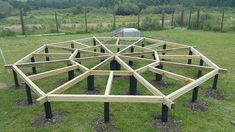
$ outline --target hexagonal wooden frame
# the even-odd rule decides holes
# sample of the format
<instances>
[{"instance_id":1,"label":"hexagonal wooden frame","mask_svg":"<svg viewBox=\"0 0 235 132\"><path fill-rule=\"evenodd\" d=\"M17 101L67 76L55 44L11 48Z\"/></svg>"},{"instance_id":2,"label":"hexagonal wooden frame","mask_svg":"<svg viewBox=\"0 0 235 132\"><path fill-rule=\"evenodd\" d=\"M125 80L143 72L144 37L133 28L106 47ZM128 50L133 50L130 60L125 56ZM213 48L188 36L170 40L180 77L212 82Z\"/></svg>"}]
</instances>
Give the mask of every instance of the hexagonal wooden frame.
<instances>
[{"instance_id":1,"label":"hexagonal wooden frame","mask_svg":"<svg viewBox=\"0 0 235 132\"><path fill-rule=\"evenodd\" d=\"M11 65L7 65L4 67L13 69L23 80L39 97L37 100L41 103L55 101L66 101L89 102L133 102L156 103L163 103L170 109L174 103L173 101L216 75L220 72L226 72L226 69L220 68L210 60L198 51L192 46L185 45L171 42L148 38L143 37L139 38L131 37L124 37L120 38L116 37L92 37L88 38L44 45ZM104 95L72 94L62 94L63 92L90 75L98 75L109 76ZM146 95L110 95L110 90L111 92L113 77L116 76L133 76L153 94L152 96ZM186 85L167 95L164 95L159 89L154 86L139 74L146 71L150 71L185 83ZM83 73L60 86L47 93L41 90L33 81L36 80L61 74L67 72L78 69L79 69L84 72ZM203 71L209 71L208 73L195 80L181 75L157 68L155 67L161 64L185 68L191 68ZM40 67L52 64L56 64L59 63L66 63L71 65L65 67L32 75L28 76L19 69L21 67ZM199 59L207 64L207 66L180 63L168 61L168 59ZM102 66L109 64L111 60L115 60L127 71L121 70L122 71L112 70L99 70ZM59 56L57 55L65 56L69 56L68 59L51 60L36 62L26 62L35 57L42 57ZM151 63L135 70L123 60L139 60ZM99 64L90 69L77 62L97 60L97 59L102 60ZM192 53L189 55L166 55L165 53L173 52L183 50L188 50ZM71 52L73 53L43 53L45 49L59 49ZM162 50L155 50L151 49L164 45L166 46L170 45L176 47ZM131 40L136 42L129 45L123 45L118 42L121 40ZM91 54L96 56L76 58L77 53ZM108 39L117 41L112 45L103 43L99 40L110 40ZM136 45L144 41L154 43L145 47ZM154 55L152 59L142 58L137 56L150 54ZM90 46L84 43L88 41L94 41L99 44L97 45ZM109 47L123 48L116 53L112 52ZM130 48L138 48L142 50L141 52L130 52ZM102 48L104 52L93 51L89 50L95 48ZM74 45L78 45L82 48L74 48ZM158 53L164 53L161 55Z\"/></svg>"}]
</instances>

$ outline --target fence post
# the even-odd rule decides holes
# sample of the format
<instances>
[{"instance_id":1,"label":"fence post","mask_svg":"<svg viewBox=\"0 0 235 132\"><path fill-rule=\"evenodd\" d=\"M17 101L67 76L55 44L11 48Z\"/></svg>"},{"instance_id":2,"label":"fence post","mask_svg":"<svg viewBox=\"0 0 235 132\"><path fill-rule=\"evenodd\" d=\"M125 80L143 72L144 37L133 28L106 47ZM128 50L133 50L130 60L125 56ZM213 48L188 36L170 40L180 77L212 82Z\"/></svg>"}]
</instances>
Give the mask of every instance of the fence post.
<instances>
[{"instance_id":1,"label":"fence post","mask_svg":"<svg viewBox=\"0 0 235 132\"><path fill-rule=\"evenodd\" d=\"M113 29L116 29L116 16L114 12L113 15Z\"/></svg>"},{"instance_id":2,"label":"fence post","mask_svg":"<svg viewBox=\"0 0 235 132\"><path fill-rule=\"evenodd\" d=\"M188 29L192 28L191 27L191 18L192 10L190 8L189 18L188 25Z\"/></svg>"},{"instance_id":3,"label":"fence post","mask_svg":"<svg viewBox=\"0 0 235 132\"><path fill-rule=\"evenodd\" d=\"M55 10L55 21L57 34L59 32L59 28L57 16L57 12Z\"/></svg>"},{"instance_id":4,"label":"fence post","mask_svg":"<svg viewBox=\"0 0 235 132\"><path fill-rule=\"evenodd\" d=\"M140 13L139 11L138 15L137 28L140 29Z\"/></svg>"},{"instance_id":5,"label":"fence post","mask_svg":"<svg viewBox=\"0 0 235 132\"><path fill-rule=\"evenodd\" d=\"M182 10L181 13L181 20L180 24L181 28L184 26L184 20L183 22L184 16L184 10Z\"/></svg>"},{"instance_id":6,"label":"fence post","mask_svg":"<svg viewBox=\"0 0 235 132\"><path fill-rule=\"evenodd\" d=\"M224 19L224 8L222 12L221 27L221 33L223 31Z\"/></svg>"},{"instance_id":7,"label":"fence post","mask_svg":"<svg viewBox=\"0 0 235 132\"><path fill-rule=\"evenodd\" d=\"M197 12L197 16L196 25L196 29L199 29L200 27L199 23L200 21L200 9L198 9Z\"/></svg>"},{"instance_id":8,"label":"fence post","mask_svg":"<svg viewBox=\"0 0 235 132\"><path fill-rule=\"evenodd\" d=\"M87 33L88 32L87 25L87 11L85 11L85 32Z\"/></svg>"},{"instance_id":9,"label":"fence post","mask_svg":"<svg viewBox=\"0 0 235 132\"><path fill-rule=\"evenodd\" d=\"M22 32L22 35L25 35L25 28L23 14L23 8L21 8L20 11L20 19Z\"/></svg>"},{"instance_id":10,"label":"fence post","mask_svg":"<svg viewBox=\"0 0 235 132\"><path fill-rule=\"evenodd\" d=\"M164 24L165 14L164 10L162 10L162 20L161 24L162 30L164 28Z\"/></svg>"},{"instance_id":11,"label":"fence post","mask_svg":"<svg viewBox=\"0 0 235 132\"><path fill-rule=\"evenodd\" d=\"M173 10L172 14L171 25L173 29L174 27L174 16L175 10Z\"/></svg>"}]
</instances>

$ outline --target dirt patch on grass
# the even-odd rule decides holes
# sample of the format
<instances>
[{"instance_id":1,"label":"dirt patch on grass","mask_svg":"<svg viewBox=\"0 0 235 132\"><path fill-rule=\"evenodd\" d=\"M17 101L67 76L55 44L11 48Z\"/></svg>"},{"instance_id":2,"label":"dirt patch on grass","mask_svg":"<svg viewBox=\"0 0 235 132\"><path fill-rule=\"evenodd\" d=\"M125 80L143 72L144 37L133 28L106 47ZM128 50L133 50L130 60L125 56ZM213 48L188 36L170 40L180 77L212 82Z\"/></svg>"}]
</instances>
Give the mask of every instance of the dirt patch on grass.
<instances>
[{"instance_id":1,"label":"dirt patch on grass","mask_svg":"<svg viewBox=\"0 0 235 132\"><path fill-rule=\"evenodd\" d=\"M64 121L65 120L65 116L61 113L53 113L53 118L49 120L47 119L46 119L44 114L41 114L37 117L35 119L31 124L32 127L39 128L45 127L47 125L52 125L60 123Z\"/></svg>"},{"instance_id":2,"label":"dirt patch on grass","mask_svg":"<svg viewBox=\"0 0 235 132\"><path fill-rule=\"evenodd\" d=\"M117 128L112 120L111 120L107 123L105 123L103 119L97 119L95 122L95 131L98 132L116 132L116 128Z\"/></svg>"},{"instance_id":3,"label":"dirt patch on grass","mask_svg":"<svg viewBox=\"0 0 235 132\"><path fill-rule=\"evenodd\" d=\"M21 106L30 106L35 105L35 103L34 99L32 104L28 104L28 102L26 98L21 98L16 100L16 105Z\"/></svg>"},{"instance_id":4,"label":"dirt patch on grass","mask_svg":"<svg viewBox=\"0 0 235 132\"><path fill-rule=\"evenodd\" d=\"M209 97L219 100L223 100L224 98L224 93L216 89L207 89L205 92L205 97Z\"/></svg>"},{"instance_id":5,"label":"dirt patch on grass","mask_svg":"<svg viewBox=\"0 0 235 132\"><path fill-rule=\"evenodd\" d=\"M161 115L159 114L157 115L155 115L153 120L152 120L150 125L151 127L159 129L160 132L180 132L181 125L182 121L181 120L177 120L169 117L168 120L169 121L165 123L161 121Z\"/></svg>"},{"instance_id":6,"label":"dirt patch on grass","mask_svg":"<svg viewBox=\"0 0 235 132\"><path fill-rule=\"evenodd\" d=\"M87 94L99 94L101 90L99 89L101 89L100 86L98 86L93 89L95 90L92 90L88 91L86 87L86 89L84 93Z\"/></svg>"},{"instance_id":7,"label":"dirt patch on grass","mask_svg":"<svg viewBox=\"0 0 235 132\"><path fill-rule=\"evenodd\" d=\"M150 82L153 86L161 88L166 88L170 85L169 84L162 80L163 81L158 81L154 80Z\"/></svg>"},{"instance_id":8,"label":"dirt patch on grass","mask_svg":"<svg viewBox=\"0 0 235 132\"><path fill-rule=\"evenodd\" d=\"M197 101L193 103L191 102L187 102L185 105L185 107L189 108L195 111L204 111L202 112L208 111L208 106L205 102Z\"/></svg>"},{"instance_id":9,"label":"dirt patch on grass","mask_svg":"<svg viewBox=\"0 0 235 132\"><path fill-rule=\"evenodd\" d=\"M3 89L8 88L6 87L10 87L5 83L0 82L0 90Z\"/></svg>"}]
</instances>

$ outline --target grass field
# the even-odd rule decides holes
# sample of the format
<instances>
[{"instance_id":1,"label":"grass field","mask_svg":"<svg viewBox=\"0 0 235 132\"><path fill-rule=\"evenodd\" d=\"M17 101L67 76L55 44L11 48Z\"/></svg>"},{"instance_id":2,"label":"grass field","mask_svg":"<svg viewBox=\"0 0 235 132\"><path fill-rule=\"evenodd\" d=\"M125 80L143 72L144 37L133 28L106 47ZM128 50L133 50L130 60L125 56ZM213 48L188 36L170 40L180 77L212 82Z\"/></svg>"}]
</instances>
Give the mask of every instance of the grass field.
<instances>
[{"instance_id":1,"label":"grass field","mask_svg":"<svg viewBox=\"0 0 235 132\"><path fill-rule=\"evenodd\" d=\"M193 111L183 105L191 99L191 92L181 97L175 101L175 109L169 111L169 117L182 121L181 126L181 130L186 132L190 131L194 132L203 131L209 132L207 131L219 132L224 131L229 132L235 131L235 126L230 123L231 120L235 120L235 90L233 87L235 84L235 37L235 33L221 33L197 31L185 30L165 30L167 31L142 32L142 36L162 39L192 45L196 45L198 50L209 58L221 67L228 69L228 73L219 75L218 89L224 94L224 100L218 100L211 98L206 98L204 95L205 90L211 88L211 79L200 87L199 94L199 100L207 103L209 108L207 112ZM38 104L31 106L20 106L16 105L16 100L26 97L24 88L17 90L13 88L2 88L0 91L0 101L1 105L0 110L0 131L73 131L94 131L95 123L97 119L103 117L103 103L52 103L52 108L53 112L59 112L65 114L65 121L54 125L47 125L43 128L35 128L31 127L31 124L36 117L44 112L43 105ZM110 108L110 115L112 120L114 121L118 131L155 131L157 130L149 126L152 120L154 115L161 112L161 104L137 104L111 103ZM9 37L0 38L0 45L6 57L7 63L12 63L31 52L42 44L61 41L81 38L95 35L93 34L84 34L80 35L77 35L34 37L21 38ZM0 82L9 84L13 84L12 73L8 73L2 66L0 69ZM113 82L120 85L113 85L116 87L121 89L113 92L122 93L128 88L128 81L125 81L121 84L117 81ZM40 83L46 90L50 85L46 84L55 81L55 80L49 78L50 82L46 80ZM98 78L95 83L98 85L106 84L104 80ZM175 90L179 84L173 81L170 82L174 84L169 89ZM138 85L138 89L145 94L145 92L142 87ZM111 35L108 33L96 34L98 36ZM85 87L86 83L83 82L78 86ZM154 78L154 76L150 76L144 75L149 79ZM190 72L189 75L197 73ZM4 65L1 60L0 65ZM163 92L168 92L167 90L163 90ZM164 81L168 81L165 77Z\"/></svg>"}]
</instances>

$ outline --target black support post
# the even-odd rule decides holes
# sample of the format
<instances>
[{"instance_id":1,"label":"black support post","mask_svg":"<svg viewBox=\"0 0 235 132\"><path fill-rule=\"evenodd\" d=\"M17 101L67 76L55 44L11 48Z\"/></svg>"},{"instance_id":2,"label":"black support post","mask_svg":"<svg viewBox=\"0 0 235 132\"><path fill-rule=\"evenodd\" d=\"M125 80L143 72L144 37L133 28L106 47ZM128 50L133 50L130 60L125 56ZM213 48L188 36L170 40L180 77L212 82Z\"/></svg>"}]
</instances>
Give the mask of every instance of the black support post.
<instances>
[{"instance_id":1,"label":"black support post","mask_svg":"<svg viewBox=\"0 0 235 132\"><path fill-rule=\"evenodd\" d=\"M103 47L101 47L100 50L101 53L105 53L105 51ZM101 62L103 61L102 59Z\"/></svg>"},{"instance_id":2,"label":"black support post","mask_svg":"<svg viewBox=\"0 0 235 132\"><path fill-rule=\"evenodd\" d=\"M143 40L141 46L144 47L145 46ZM144 58L144 55L141 55L141 58Z\"/></svg>"},{"instance_id":3,"label":"black support post","mask_svg":"<svg viewBox=\"0 0 235 132\"><path fill-rule=\"evenodd\" d=\"M17 74L14 70L12 70L15 84L15 87L18 88L20 86L19 83L18 79Z\"/></svg>"},{"instance_id":4,"label":"black support post","mask_svg":"<svg viewBox=\"0 0 235 132\"><path fill-rule=\"evenodd\" d=\"M133 66L133 61L129 61L129 66ZM134 47L132 45L131 50L130 52L133 53L134 51Z\"/></svg>"},{"instance_id":5,"label":"black support post","mask_svg":"<svg viewBox=\"0 0 235 132\"><path fill-rule=\"evenodd\" d=\"M88 91L93 91L94 89L94 75L91 75L87 77L87 85Z\"/></svg>"},{"instance_id":6,"label":"black support post","mask_svg":"<svg viewBox=\"0 0 235 132\"><path fill-rule=\"evenodd\" d=\"M110 63L110 70L116 70L116 61L114 60L113 59Z\"/></svg>"},{"instance_id":7,"label":"black support post","mask_svg":"<svg viewBox=\"0 0 235 132\"><path fill-rule=\"evenodd\" d=\"M168 120L168 107L164 104L162 104L162 110L161 121L163 122L167 122Z\"/></svg>"},{"instance_id":8,"label":"black support post","mask_svg":"<svg viewBox=\"0 0 235 132\"><path fill-rule=\"evenodd\" d=\"M94 37L93 40L93 46L96 46L96 41ZM93 50L96 52L96 49Z\"/></svg>"},{"instance_id":9,"label":"black support post","mask_svg":"<svg viewBox=\"0 0 235 132\"><path fill-rule=\"evenodd\" d=\"M198 91L199 87L197 87L193 89L192 99L192 103L195 103L197 99L198 93Z\"/></svg>"},{"instance_id":10,"label":"black support post","mask_svg":"<svg viewBox=\"0 0 235 132\"><path fill-rule=\"evenodd\" d=\"M217 83L219 74L216 74L214 77L214 79L212 87L213 89L217 89Z\"/></svg>"},{"instance_id":11,"label":"black support post","mask_svg":"<svg viewBox=\"0 0 235 132\"><path fill-rule=\"evenodd\" d=\"M49 53L49 51L47 47L45 49L45 53ZM46 61L49 61L50 60L49 57L46 57Z\"/></svg>"},{"instance_id":12,"label":"black support post","mask_svg":"<svg viewBox=\"0 0 235 132\"><path fill-rule=\"evenodd\" d=\"M202 76L202 71L200 70L198 70L198 78ZM200 59L200 66L203 66L203 62L204 63L202 59Z\"/></svg>"},{"instance_id":13,"label":"black support post","mask_svg":"<svg viewBox=\"0 0 235 132\"><path fill-rule=\"evenodd\" d=\"M155 80L157 81L161 81L162 79L162 75L157 73L155 75ZM156 67L156 68L161 69L163 69L163 65L161 64L157 66Z\"/></svg>"},{"instance_id":14,"label":"black support post","mask_svg":"<svg viewBox=\"0 0 235 132\"><path fill-rule=\"evenodd\" d=\"M52 119L53 115L52 114L50 101L49 103L48 101L44 103L44 107L46 116L47 117L45 118L49 120Z\"/></svg>"},{"instance_id":15,"label":"black support post","mask_svg":"<svg viewBox=\"0 0 235 132\"><path fill-rule=\"evenodd\" d=\"M167 49L166 48L166 44L163 45L163 50ZM162 55L163 55L167 54L163 52ZM160 60L164 60L166 59L162 59Z\"/></svg>"},{"instance_id":16,"label":"black support post","mask_svg":"<svg viewBox=\"0 0 235 132\"><path fill-rule=\"evenodd\" d=\"M192 64L192 59L188 59L188 64ZM189 55L192 55L193 53L190 49L189 51Z\"/></svg>"},{"instance_id":17,"label":"black support post","mask_svg":"<svg viewBox=\"0 0 235 132\"><path fill-rule=\"evenodd\" d=\"M25 83L26 93L27 97L27 101L30 106L33 102L32 99L31 90L29 86Z\"/></svg>"},{"instance_id":18,"label":"black support post","mask_svg":"<svg viewBox=\"0 0 235 132\"><path fill-rule=\"evenodd\" d=\"M68 80L72 80L74 77L74 70L70 70L69 72L68 70ZM68 64L68 66L71 66L71 64Z\"/></svg>"},{"instance_id":19,"label":"black support post","mask_svg":"<svg viewBox=\"0 0 235 132\"><path fill-rule=\"evenodd\" d=\"M137 80L134 76L130 76L130 80L129 89L129 94L132 95L136 95L137 93Z\"/></svg>"},{"instance_id":20,"label":"black support post","mask_svg":"<svg viewBox=\"0 0 235 132\"><path fill-rule=\"evenodd\" d=\"M34 65L32 68L32 72L33 74L37 74L36 67ZM35 58L33 57L31 57L31 62L35 62Z\"/></svg>"},{"instance_id":21,"label":"black support post","mask_svg":"<svg viewBox=\"0 0 235 132\"><path fill-rule=\"evenodd\" d=\"M104 122L107 123L109 122L109 103L108 102L104 102Z\"/></svg>"}]
</instances>

